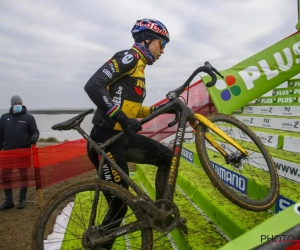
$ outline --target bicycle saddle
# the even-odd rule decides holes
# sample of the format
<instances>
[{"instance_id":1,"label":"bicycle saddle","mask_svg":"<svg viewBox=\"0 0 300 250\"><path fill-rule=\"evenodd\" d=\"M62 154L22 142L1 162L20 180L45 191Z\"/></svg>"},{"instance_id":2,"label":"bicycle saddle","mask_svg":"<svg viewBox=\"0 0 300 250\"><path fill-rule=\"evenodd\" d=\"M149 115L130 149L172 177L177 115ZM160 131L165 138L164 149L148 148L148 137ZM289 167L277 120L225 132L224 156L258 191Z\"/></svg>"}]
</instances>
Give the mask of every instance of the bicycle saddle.
<instances>
[{"instance_id":1,"label":"bicycle saddle","mask_svg":"<svg viewBox=\"0 0 300 250\"><path fill-rule=\"evenodd\" d=\"M67 130L74 129L74 127L82 122L86 115L87 115L93 112L95 110L93 109L89 109L68 120L65 121L54 125L51 128L54 130Z\"/></svg>"}]
</instances>

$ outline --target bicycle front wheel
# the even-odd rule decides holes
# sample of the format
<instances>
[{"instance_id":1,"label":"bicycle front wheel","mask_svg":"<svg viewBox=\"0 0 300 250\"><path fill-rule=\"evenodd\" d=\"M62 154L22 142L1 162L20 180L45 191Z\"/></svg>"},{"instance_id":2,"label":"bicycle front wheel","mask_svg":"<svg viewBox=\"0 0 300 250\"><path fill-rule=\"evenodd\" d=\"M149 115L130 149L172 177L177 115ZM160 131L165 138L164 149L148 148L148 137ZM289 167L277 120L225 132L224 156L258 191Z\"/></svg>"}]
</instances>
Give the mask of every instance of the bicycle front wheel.
<instances>
[{"instance_id":1,"label":"bicycle front wheel","mask_svg":"<svg viewBox=\"0 0 300 250\"><path fill-rule=\"evenodd\" d=\"M195 141L198 155L204 169L214 186L229 200L240 207L252 211L263 211L268 209L275 203L279 193L279 181L276 169L273 161L267 149L253 131L240 121L231 116L222 114L217 114L208 118L216 126L223 131L237 143L243 147L250 154L246 157L242 156L242 153L214 132L202 124L198 125L196 130ZM212 145L205 139L207 135L213 138L222 148L227 154L226 158Z\"/></svg>"},{"instance_id":2,"label":"bicycle front wheel","mask_svg":"<svg viewBox=\"0 0 300 250\"><path fill-rule=\"evenodd\" d=\"M101 246L96 246L91 248L87 248L84 236L89 224L96 186L95 182L85 183L87 182L80 182L72 185L66 188L52 197L42 209L38 217L33 230L32 249L38 250L57 249L73 250L78 249L116 249L120 250L129 249L152 249L152 229L146 229L121 236L116 238L112 246L107 247L106 245L111 243L106 243L105 247ZM104 195L109 195L114 199L121 199L128 207L127 213L120 224L123 225L133 222L145 220L143 212L139 208L133 201L134 196L128 191L120 186L103 181L101 182L97 208L93 211L96 212L94 226L100 226L108 210L108 205ZM118 207L120 212L123 207ZM104 227L100 230L106 230Z\"/></svg>"}]
</instances>

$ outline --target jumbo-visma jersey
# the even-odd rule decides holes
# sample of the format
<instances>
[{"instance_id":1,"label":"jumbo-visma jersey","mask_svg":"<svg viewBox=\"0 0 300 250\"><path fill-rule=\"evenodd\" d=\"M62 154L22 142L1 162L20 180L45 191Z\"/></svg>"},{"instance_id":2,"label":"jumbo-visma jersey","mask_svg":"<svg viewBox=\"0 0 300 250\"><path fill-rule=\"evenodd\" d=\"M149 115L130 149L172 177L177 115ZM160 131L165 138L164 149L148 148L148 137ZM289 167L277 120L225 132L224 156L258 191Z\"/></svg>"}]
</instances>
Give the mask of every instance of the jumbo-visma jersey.
<instances>
[{"instance_id":1,"label":"jumbo-visma jersey","mask_svg":"<svg viewBox=\"0 0 300 250\"><path fill-rule=\"evenodd\" d=\"M144 117L150 113L150 107L142 106L144 100L146 95L146 86L144 72L146 65L144 58L133 49L118 52L100 68L96 72L89 80L85 86L85 89L91 99L96 104L97 109L93 118L93 123L99 126L109 128L116 130L122 130L120 125L106 115L106 112L115 104L130 118L140 118Z\"/></svg>"}]
</instances>

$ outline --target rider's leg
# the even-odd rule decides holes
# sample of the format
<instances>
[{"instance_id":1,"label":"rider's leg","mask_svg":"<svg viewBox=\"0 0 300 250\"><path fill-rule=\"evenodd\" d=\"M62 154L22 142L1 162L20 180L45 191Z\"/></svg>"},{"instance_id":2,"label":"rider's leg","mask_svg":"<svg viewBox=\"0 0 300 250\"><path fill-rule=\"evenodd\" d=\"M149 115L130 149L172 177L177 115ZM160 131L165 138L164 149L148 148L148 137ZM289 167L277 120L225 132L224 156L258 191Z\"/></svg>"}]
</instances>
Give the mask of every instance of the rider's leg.
<instances>
[{"instance_id":1,"label":"rider's leg","mask_svg":"<svg viewBox=\"0 0 300 250\"><path fill-rule=\"evenodd\" d=\"M149 164L154 165L158 167L155 183L156 189L156 199L162 199L164 191L169 171L171 161L172 157L172 151L166 146L150 138L137 134L128 137L128 143L127 147L128 149L126 154L126 158L128 162L133 162L143 164Z\"/></svg>"},{"instance_id":2,"label":"rider's leg","mask_svg":"<svg viewBox=\"0 0 300 250\"><path fill-rule=\"evenodd\" d=\"M171 149L170 149L162 144L147 137L140 135L136 134L136 135L129 137L129 142L127 146L128 150L127 149L126 157L129 162L134 162L144 164L148 164L155 165L158 167L155 184L156 188L156 199L162 199L166 184L172 157L173 155ZM186 219L181 218L179 222L178 227L180 229L184 232L187 233Z\"/></svg>"},{"instance_id":3,"label":"rider's leg","mask_svg":"<svg viewBox=\"0 0 300 250\"><path fill-rule=\"evenodd\" d=\"M120 226L122 219L126 214L127 210L127 206L120 200L107 194L104 194L108 204L109 208L100 226L108 226L102 228L105 230L113 228ZM124 143L121 141L117 141L110 147L106 151L109 156L125 171L125 173L129 174L127 163L124 153L125 152ZM118 173L111 168L108 162L105 162L103 168L103 172L102 178L108 181L111 181L123 186L124 188L128 189L128 184L123 181ZM104 129L100 127L94 126L91 132L91 138L97 142L103 142L110 138L119 132ZM91 161L94 165L97 170L99 166L99 161L97 153L92 149L91 149L88 144L87 148L89 157ZM103 249L111 249L113 244L114 244L114 240L113 240L100 247Z\"/></svg>"}]
</instances>

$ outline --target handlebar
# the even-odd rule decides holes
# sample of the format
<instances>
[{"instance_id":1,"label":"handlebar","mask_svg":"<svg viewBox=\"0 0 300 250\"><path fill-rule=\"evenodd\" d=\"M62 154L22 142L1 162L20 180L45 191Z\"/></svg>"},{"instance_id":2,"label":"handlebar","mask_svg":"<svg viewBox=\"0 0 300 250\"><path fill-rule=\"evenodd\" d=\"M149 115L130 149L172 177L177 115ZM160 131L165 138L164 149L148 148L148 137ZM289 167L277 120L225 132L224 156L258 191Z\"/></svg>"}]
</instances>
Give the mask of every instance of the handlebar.
<instances>
[{"instance_id":1,"label":"handlebar","mask_svg":"<svg viewBox=\"0 0 300 250\"><path fill-rule=\"evenodd\" d=\"M206 60L205 65L212 69L212 71L218 75L222 78L224 78L224 76L216 69L207 61Z\"/></svg>"},{"instance_id":2,"label":"handlebar","mask_svg":"<svg viewBox=\"0 0 300 250\"><path fill-rule=\"evenodd\" d=\"M215 85L217 80L215 73L219 75L220 77L225 78L208 62L206 60L205 65L206 66L201 66L195 70L182 86L174 90L169 92L167 95L167 97L173 96L174 94L178 97L182 94L186 87L188 87L191 82L196 75L201 72L204 72L211 76L212 80L206 84L207 87L211 87Z\"/></svg>"},{"instance_id":3,"label":"handlebar","mask_svg":"<svg viewBox=\"0 0 300 250\"><path fill-rule=\"evenodd\" d=\"M171 91L166 95L169 100L173 98L174 96L179 97L189 85L193 79L198 73L203 72L204 72L211 76L212 80L205 85L210 88L211 87L215 85L217 81L217 77L216 77L215 73L221 77L224 78L219 71L214 68L207 60L204 64L206 65L204 66L202 66L196 69L192 74L186 81L183 85L176 89L172 91ZM179 119L179 115L177 111L175 114L175 120L167 125L169 126L167 127L171 127L173 126L177 123Z\"/></svg>"}]
</instances>

